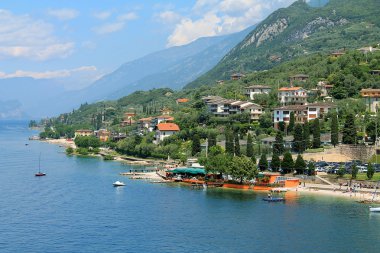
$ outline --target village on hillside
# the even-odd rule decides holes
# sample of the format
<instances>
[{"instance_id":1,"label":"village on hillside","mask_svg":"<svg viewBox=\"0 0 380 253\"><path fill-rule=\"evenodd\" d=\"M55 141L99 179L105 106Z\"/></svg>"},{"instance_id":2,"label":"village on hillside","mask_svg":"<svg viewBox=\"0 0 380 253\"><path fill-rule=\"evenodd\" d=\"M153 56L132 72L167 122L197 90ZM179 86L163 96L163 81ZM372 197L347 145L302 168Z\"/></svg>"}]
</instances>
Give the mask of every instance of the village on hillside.
<instances>
[{"instance_id":1,"label":"village on hillside","mask_svg":"<svg viewBox=\"0 0 380 253\"><path fill-rule=\"evenodd\" d=\"M93 153L102 155L107 159L125 155L129 159L159 159L177 166L191 161L199 163L205 167L207 171L223 172L219 162L227 157L238 157L244 160L235 162L251 162L261 171L303 174L313 174L317 171L335 174L350 174L354 170L364 173L368 171L369 162L373 174L380 170L377 161L380 151L377 134L378 108L380 100L380 88L361 88L360 97L344 104L332 94L335 85L324 79L310 81L309 73L295 73L289 76L287 83L270 84L264 83L246 82L247 74L237 72L230 75L230 80L218 80L215 85L216 89L237 83L243 84L241 88L234 90L233 95L224 96L197 91L187 96L172 98L172 92L165 92L164 97L172 103L167 105L143 104L141 108L129 107L120 120L110 116L109 111L113 113L117 109L104 107L100 114L92 116L92 128L70 128L70 136L64 131L60 136L56 130L58 125L68 121L70 114L62 115L56 120L60 123L55 125L46 120L45 132L41 133L40 138L62 138L76 145L76 149L68 149L68 153L76 153L86 155ZM377 48L366 47L356 50L365 57L378 52ZM344 51L330 53L329 61L337 61L345 55ZM378 81L380 70L370 69L367 74ZM86 109L90 105L84 105L78 111ZM92 142L85 138L94 138L98 141Z\"/></svg>"}]
</instances>

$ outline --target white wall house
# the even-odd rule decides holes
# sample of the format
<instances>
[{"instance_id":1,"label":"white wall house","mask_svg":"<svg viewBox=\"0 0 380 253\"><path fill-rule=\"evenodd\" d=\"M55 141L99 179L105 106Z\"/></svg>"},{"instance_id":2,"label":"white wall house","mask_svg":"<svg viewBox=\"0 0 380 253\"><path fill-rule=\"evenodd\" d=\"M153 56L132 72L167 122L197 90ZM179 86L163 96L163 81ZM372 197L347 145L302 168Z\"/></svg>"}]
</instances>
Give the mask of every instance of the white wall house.
<instances>
[{"instance_id":1,"label":"white wall house","mask_svg":"<svg viewBox=\"0 0 380 253\"><path fill-rule=\"evenodd\" d=\"M255 95L260 94L269 94L271 91L271 87L267 86L259 85L254 85L252 86L246 87L245 90L246 90L245 94L249 100L250 99L253 100Z\"/></svg>"},{"instance_id":2,"label":"white wall house","mask_svg":"<svg viewBox=\"0 0 380 253\"><path fill-rule=\"evenodd\" d=\"M204 97L203 100L207 105L209 111L216 116L224 117L235 114L240 114L247 111L250 115L251 120L258 120L260 115L263 113L263 109L260 105L247 101L233 100L215 96Z\"/></svg>"},{"instance_id":3,"label":"white wall house","mask_svg":"<svg viewBox=\"0 0 380 253\"><path fill-rule=\"evenodd\" d=\"M278 90L278 99L279 101L283 106L288 105L303 105L307 103L307 99L308 97L307 92L304 88L300 87L283 87Z\"/></svg>"},{"instance_id":4,"label":"white wall house","mask_svg":"<svg viewBox=\"0 0 380 253\"><path fill-rule=\"evenodd\" d=\"M157 144L164 140L166 138L180 131L180 129L178 125L174 123L159 123L158 125L157 123L157 128L155 136L155 143Z\"/></svg>"},{"instance_id":5,"label":"white wall house","mask_svg":"<svg viewBox=\"0 0 380 253\"><path fill-rule=\"evenodd\" d=\"M295 123L299 123L302 124L309 121L316 119L323 118L325 114L327 114L331 109L335 109L336 106L330 103L312 103L314 104L302 105L292 105L275 108L273 114L273 119L274 127L277 129L280 122L284 122L287 126L290 121L290 112L294 112L295 119Z\"/></svg>"}]
</instances>

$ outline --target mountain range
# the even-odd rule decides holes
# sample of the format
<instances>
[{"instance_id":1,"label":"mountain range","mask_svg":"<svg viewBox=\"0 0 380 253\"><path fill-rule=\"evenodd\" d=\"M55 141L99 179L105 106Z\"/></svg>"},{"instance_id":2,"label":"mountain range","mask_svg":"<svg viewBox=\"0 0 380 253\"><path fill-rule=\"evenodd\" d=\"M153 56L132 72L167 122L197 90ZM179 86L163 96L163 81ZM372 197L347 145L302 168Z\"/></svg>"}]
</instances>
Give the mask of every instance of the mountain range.
<instances>
[{"instance_id":1,"label":"mountain range","mask_svg":"<svg viewBox=\"0 0 380 253\"><path fill-rule=\"evenodd\" d=\"M313 7L302 0L298 0L287 8L280 9L272 13L253 30L212 69L186 86L185 88L192 88L204 85L212 85L217 80L223 79L227 80L232 73L237 72L247 73L259 70L267 70L281 63L297 57L318 52L330 52L348 49L353 49L380 42L380 21L379 17L380 1L376 0L331 0L322 7ZM313 1L313 6L318 6L317 1Z\"/></svg>"},{"instance_id":2,"label":"mountain range","mask_svg":"<svg viewBox=\"0 0 380 253\"><path fill-rule=\"evenodd\" d=\"M77 107L82 103L120 98L138 90L148 90L153 88L168 87L175 89L179 89L203 74L217 64L223 56L227 53L247 35L255 27L250 27L240 32L228 35L201 38L187 45L168 48L164 50L150 54L122 65L111 73L101 78L82 90L66 91L53 79L42 80L30 78L20 78L0 79L0 86L4 88L4 92L0 96L0 103L4 105L0 107L0 118L12 118L31 117L38 118L55 115L61 112L70 110Z\"/></svg>"}]
</instances>

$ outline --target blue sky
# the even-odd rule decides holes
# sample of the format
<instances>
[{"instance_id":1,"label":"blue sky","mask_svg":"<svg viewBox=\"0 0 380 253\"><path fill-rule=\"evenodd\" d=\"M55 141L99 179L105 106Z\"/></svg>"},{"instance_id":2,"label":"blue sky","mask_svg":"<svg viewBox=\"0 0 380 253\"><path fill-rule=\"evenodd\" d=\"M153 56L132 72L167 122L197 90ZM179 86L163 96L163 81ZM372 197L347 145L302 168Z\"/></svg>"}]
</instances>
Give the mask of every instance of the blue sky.
<instances>
[{"instance_id":1,"label":"blue sky","mask_svg":"<svg viewBox=\"0 0 380 253\"><path fill-rule=\"evenodd\" d=\"M153 1L147 0L61 0L57 1L47 0L3 0L0 7L0 78L6 78L28 76L36 78L56 78L62 80L63 85L69 89L76 89L86 86L101 76L114 70L122 64L150 53L173 46L184 45L200 37L228 34L239 31L262 20L273 11L281 7L286 7L295 0L182 0L178 1L162 0Z\"/></svg>"}]
</instances>

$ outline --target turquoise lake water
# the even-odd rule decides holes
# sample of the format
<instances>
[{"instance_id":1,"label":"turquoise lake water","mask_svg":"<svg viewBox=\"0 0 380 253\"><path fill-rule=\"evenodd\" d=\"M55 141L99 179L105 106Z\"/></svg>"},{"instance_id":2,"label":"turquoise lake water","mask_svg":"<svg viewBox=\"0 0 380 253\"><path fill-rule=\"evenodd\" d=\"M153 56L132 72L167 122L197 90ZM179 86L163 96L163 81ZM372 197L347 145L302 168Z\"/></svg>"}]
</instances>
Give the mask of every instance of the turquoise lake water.
<instances>
[{"instance_id":1,"label":"turquoise lake water","mask_svg":"<svg viewBox=\"0 0 380 253\"><path fill-rule=\"evenodd\" d=\"M132 180L119 176L119 172L128 171L132 167L116 162L105 162L99 159L71 157L66 156L63 148L45 143L27 140L34 132L27 129L25 122L2 121L0 127L0 252L269 252L346 252L380 252L380 215L370 214L366 205L355 203L349 200L338 198L310 196L292 196L290 200L284 203L267 203L262 200L263 194L221 189L194 190L186 186L153 184L144 181ZM33 177L38 170L38 157L41 152L41 168L48 176L40 178ZM112 183L117 180L123 180L128 186L121 188L113 188Z\"/></svg>"}]
</instances>

